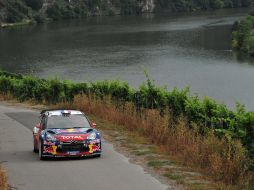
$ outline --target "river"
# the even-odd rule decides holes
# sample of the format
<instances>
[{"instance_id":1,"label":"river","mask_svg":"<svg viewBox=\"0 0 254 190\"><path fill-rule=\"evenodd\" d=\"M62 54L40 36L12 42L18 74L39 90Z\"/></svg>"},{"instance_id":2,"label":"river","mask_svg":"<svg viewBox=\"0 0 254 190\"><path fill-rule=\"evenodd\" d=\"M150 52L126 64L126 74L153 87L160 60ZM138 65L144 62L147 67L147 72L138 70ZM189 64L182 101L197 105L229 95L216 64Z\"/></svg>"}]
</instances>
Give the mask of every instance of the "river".
<instances>
[{"instance_id":1,"label":"river","mask_svg":"<svg viewBox=\"0 0 254 190\"><path fill-rule=\"evenodd\" d=\"M75 81L94 81L108 79L117 79L127 81L132 87L137 88L145 79L143 72L143 68L147 69L157 85L169 88L177 87L181 89L189 85L192 94L197 94L201 97L208 96L226 104L233 109L236 101L245 104L248 110L254 110L254 65L253 60L246 57L238 55L230 49L231 29L233 22L247 15L249 10L245 9L224 10L185 14L163 15L155 15L151 14L139 16L92 17L84 20L65 21L39 25L5 29L0 30L0 68L12 72L18 72L24 74L31 74L45 78L54 76Z\"/></svg>"}]
</instances>

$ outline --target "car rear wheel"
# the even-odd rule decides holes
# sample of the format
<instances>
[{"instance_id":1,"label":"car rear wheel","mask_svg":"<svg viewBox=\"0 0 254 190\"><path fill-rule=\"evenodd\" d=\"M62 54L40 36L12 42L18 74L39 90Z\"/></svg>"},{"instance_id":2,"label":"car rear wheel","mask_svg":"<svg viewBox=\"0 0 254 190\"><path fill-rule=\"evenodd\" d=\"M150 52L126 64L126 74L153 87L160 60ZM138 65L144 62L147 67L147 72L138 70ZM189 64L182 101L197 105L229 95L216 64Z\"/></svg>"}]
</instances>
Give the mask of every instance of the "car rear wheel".
<instances>
[{"instance_id":1,"label":"car rear wheel","mask_svg":"<svg viewBox=\"0 0 254 190\"><path fill-rule=\"evenodd\" d=\"M33 152L38 153L40 151L36 148L35 144L35 142L34 140L34 145Z\"/></svg>"},{"instance_id":2,"label":"car rear wheel","mask_svg":"<svg viewBox=\"0 0 254 190\"><path fill-rule=\"evenodd\" d=\"M39 143L39 156L40 160L44 160L45 158L43 155L43 146L40 140Z\"/></svg>"}]
</instances>

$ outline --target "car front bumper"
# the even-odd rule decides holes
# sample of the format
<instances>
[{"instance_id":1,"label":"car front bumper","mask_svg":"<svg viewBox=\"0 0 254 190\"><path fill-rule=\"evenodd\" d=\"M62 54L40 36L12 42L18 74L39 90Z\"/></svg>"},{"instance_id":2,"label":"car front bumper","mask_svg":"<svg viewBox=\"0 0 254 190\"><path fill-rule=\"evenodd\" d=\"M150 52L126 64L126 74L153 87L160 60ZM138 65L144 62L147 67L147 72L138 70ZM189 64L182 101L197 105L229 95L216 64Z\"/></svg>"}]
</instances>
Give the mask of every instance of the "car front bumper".
<instances>
[{"instance_id":1,"label":"car front bumper","mask_svg":"<svg viewBox=\"0 0 254 190\"><path fill-rule=\"evenodd\" d=\"M42 156L45 157L84 157L100 155L102 151L101 148L101 143L100 139L95 139L97 140L91 140L83 142L70 143L56 142L51 142L43 141L42 150Z\"/></svg>"}]
</instances>

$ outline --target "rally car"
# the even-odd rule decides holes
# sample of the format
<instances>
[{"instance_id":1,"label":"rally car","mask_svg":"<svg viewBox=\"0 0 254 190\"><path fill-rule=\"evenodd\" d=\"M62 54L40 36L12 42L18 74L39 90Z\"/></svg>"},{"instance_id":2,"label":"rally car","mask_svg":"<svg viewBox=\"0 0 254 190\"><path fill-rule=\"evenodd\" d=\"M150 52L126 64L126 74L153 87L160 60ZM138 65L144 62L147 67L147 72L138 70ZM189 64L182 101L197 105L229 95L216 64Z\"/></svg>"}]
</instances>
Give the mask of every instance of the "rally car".
<instances>
[{"instance_id":1,"label":"rally car","mask_svg":"<svg viewBox=\"0 0 254 190\"><path fill-rule=\"evenodd\" d=\"M96 125L95 123L91 123L87 118L84 113L76 110L42 110L40 117L40 122L33 129L34 152L39 152L39 157L41 160L47 157L82 157L89 156L100 157L102 152L101 147L101 136L98 130L95 129Z\"/></svg>"}]
</instances>

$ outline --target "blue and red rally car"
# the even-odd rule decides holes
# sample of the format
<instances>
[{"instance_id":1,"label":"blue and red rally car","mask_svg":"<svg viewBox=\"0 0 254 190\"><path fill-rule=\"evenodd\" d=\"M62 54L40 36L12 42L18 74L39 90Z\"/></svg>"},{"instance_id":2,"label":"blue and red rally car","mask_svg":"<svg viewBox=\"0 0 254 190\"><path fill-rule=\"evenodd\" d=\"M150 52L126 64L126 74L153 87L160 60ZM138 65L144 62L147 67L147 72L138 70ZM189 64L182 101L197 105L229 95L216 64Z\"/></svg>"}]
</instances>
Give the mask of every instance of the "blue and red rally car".
<instances>
[{"instance_id":1,"label":"blue and red rally car","mask_svg":"<svg viewBox=\"0 0 254 190\"><path fill-rule=\"evenodd\" d=\"M41 113L41 121L33 128L34 150L35 152L39 152L39 157L41 160L47 157L83 157L88 156L101 157L101 136L98 130L95 129L96 125L95 123L91 123L87 118L84 113L76 110L43 110Z\"/></svg>"}]
</instances>

